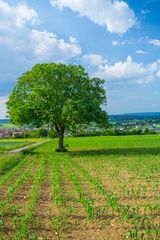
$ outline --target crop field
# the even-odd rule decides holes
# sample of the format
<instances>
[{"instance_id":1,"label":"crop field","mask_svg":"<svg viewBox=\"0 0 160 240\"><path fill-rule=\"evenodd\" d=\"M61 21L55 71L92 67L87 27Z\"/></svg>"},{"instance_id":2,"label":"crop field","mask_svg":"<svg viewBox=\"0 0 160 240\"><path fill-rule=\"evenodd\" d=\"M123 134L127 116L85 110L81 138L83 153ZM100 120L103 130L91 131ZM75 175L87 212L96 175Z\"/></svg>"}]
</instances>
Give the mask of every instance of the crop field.
<instances>
[{"instance_id":1,"label":"crop field","mask_svg":"<svg viewBox=\"0 0 160 240\"><path fill-rule=\"evenodd\" d=\"M64 143L70 147L68 153L55 153L54 149L57 147L57 139L44 144L29 152L7 156L8 168L0 168L0 239L19 239L51 239L79 239L88 240L92 239L117 240L135 239L154 240L160 240L160 186L159 182L160 174L160 136L140 136L106 137L66 138ZM4 156L0 156L0 161L4 161Z\"/></svg>"},{"instance_id":2,"label":"crop field","mask_svg":"<svg viewBox=\"0 0 160 240\"><path fill-rule=\"evenodd\" d=\"M0 152L2 152L16 149L22 147L26 146L38 141L42 141L42 139L36 139L30 138L32 139L1 139L0 142Z\"/></svg>"}]
</instances>

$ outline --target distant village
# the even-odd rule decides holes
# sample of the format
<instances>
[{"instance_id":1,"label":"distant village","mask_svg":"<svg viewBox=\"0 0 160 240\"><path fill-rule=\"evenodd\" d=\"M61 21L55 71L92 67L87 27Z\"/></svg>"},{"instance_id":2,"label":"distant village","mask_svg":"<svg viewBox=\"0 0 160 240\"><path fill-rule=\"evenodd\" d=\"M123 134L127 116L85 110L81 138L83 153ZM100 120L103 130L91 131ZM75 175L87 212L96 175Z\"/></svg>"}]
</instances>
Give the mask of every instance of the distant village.
<instances>
[{"instance_id":1,"label":"distant village","mask_svg":"<svg viewBox=\"0 0 160 240\"><path fill-rule=\"evenodd\" d=\"M119 129L123 131L124 130L135 129L139 129L143 131L145 131L145 129L156 131L158 133L160 133L160 120L132 120L132 121L116 122L112 122L112 125Z\"/></svg>"},{"instance_id":2,"label":"distant village","mask_svg":"<svg viewBox=\"0 0 160 240\"><path fill-rule=\"evenodd\" d=\"M29 130L25 129L0 129L0 138L14 138L18 136L23 135L29 132Z\"/></svg>"},{"instance_id":3,"label":"distant village","mask_svg":"<svg viewBox=\"0 0 160 240\"><path fill-rule=\"evenodd\" d=\"M90 125L85 124L81 127L79 126L76 130L69 132L65 133L69 136L85 136L89 135L93 136L100 135L131 135L152 134L156 134L160 133L160 119L138 119L140 120L135 119L131 119L119 118L121 117L115 118L116 117L112 118L109 118L109 123L108 127L104 128L103 129L99 127L94 123L88 124ZM10 120L0 120L0 138L18 138L29 137L31 136L36 137L41 136L42 132L46 137L47 135L48 134L44 131L51 131L46 128L40 133L36 134L39 130L35 128L19 128L13 125L8 121Z\"/></svg>"}]
</instances>

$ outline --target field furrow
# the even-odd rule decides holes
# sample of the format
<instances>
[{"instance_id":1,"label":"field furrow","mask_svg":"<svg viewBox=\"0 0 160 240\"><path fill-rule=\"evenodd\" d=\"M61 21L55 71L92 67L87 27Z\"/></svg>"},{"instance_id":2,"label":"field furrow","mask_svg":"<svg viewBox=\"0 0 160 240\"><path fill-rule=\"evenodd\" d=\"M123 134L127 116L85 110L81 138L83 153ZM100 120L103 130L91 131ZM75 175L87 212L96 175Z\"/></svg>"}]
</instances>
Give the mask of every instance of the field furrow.
<instances>
[{"instance_id":1,"label":"field furrow","mask_svg":"<svg viewBox=\"0 0 160 240\"><path fill-rule=\"evenodd\" d=\"M59 240L63 239L74 240L88 240L92 239L103 240L160 240L160 187L159 183L160 161L159 154L145 153L139 146L139 155L130 150L113 149L109 151L109 149L104 150L98 149L84 150L83 140L86 144L86 138L73 138L78 144L74 146L74 150L67 153L58 153L54 152L54 148L56 141L49 142L25 153L24 158L16 159L7 159L7 165L11 161L12 166L7 167L0 179L0 234L0 240ZM87 143L93 148L94 138L91 138L93 142ZM67 141L71 141L69 137Z\"/></svg>"}]
</instances>

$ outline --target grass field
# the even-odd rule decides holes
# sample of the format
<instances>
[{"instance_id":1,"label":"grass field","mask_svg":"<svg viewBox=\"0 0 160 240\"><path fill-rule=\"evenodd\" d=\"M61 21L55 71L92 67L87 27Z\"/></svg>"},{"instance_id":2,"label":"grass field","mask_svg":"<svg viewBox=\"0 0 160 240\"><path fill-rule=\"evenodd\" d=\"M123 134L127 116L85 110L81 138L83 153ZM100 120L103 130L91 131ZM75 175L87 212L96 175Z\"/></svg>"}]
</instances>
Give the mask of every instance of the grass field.
<instances>
[{"instance_id":1,"label":"grass field","mask_svg":"<svg viewBox=\"0 0 160 240\"><path fill-rule=\"evenodd\" d=\"M29 145L36 142L42 141L44 139L29 138L31 139L0 139L0 152L2 152L16 149L22 147Z\"/></svg>"},{"instance_id":2,"label":"grass field","mask_svg":"<svg viewBox=\"0 0 160 240\"><path fill-rule=\"evenodd\" d=\"M1 234L0 239L79 239L83 239L87 240L94 239L114 240L133 239L152 239L156 240L160 239L160 186L159 182L160 172L160 136L140 136L106 137L66 138L65 143L69 145L69 153L54 153L57 143L57 139L42 145L31 152L9 156L7 160L9 168L3 170L0 164L0 194L1 198L0 207L1 211L0 218L0 230ZM0 160L4 161L4 157L0 156Z\"/></svg>"}]
</instances>

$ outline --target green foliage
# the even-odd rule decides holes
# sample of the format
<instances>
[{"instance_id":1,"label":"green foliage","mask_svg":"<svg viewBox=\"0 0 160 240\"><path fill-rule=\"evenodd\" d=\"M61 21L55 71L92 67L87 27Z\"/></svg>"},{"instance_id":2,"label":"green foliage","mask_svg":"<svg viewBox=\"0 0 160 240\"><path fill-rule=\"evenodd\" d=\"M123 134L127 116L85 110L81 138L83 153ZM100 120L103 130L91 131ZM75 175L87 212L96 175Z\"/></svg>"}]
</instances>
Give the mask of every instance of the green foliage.
<instances>
[{"instance_id":1,"label":"green foliage","mask_svg":"<svg viewBox=\"0 0 160 240\"><path fill-rule=\"evenodd\" d=\"M63 147L63 137L65 130L69 130L72 127L82 123L88 123L93 121L105 126L107 122L107 117L106 112L101 109L101 105L106 103L105 91L103 87L104 81L98 78L90 78L82 66L78 65L78 66L51 63L49 64L38 64L33 67L32 70L25 73L19 78L17 84L9 98L7 105L9 114L11 121L17 125L30 125L40 127L46 125L54 127L61 139L59 148Z\"/></svg>"},{"instance_id":2,"label":"green foliage","mask_svg":"<svg viewBox=\"0 0 160 240\"><path fill-rule=\"evenodd\" d=\"M158 133L154 130L150 130L144 131L140 129L134 129L126 130L128 129L120 130L116 128L106 128L108 129L94 130L90 131L84 130L84 131L80 133L76 133L70 134L75 137L79 137L96 136L117 136L134 135L147 135L156 134Z\"/></svg>"},{"instance_id":3,"label":"green foliage","mask_svg":"<svg viewBox=\"0 0 160 240\"><path fill-rule=\"evenodd\" d=\"M48 134L49 137L52 138L56 138L57 136L57 134L55 130L50 130Z\"/></svg>"},{"instance_id":4,"label":"green foliage","mask_svg":"<svg viewBox=\"0 0 160 240\"><path fill-rule=\"evenodd\" d=\"M147 128L144 130L144 134L156 134L156 132L157 131L153 130Z\"/></svg>"},{"instance_id":5,"label":"green foliage","mask_svg":"<svg viewBox=\"0 0 160 240\"><path fill-rule=\"evenodd\" d=\"M146 128L145 127L144 134L149 134L149 130L150 129Z\"/></svg>"},{"instance_id":6,"label":"green foliage","mask_svg":"<svg viewBox=\"0 0 160 240\"><path fill-rule=\"evenodd\" d=\"M48 137L48 133L49 134L47 129L40 128L42 129L39 129L38 133L39 137Z\"/></svg>"},{"instance_id":7,"label":"green foliage","mask_svg":"<svg viewBox=\"0 0 160 240\"><path fill-rule=\"evenodd\" d=\"M56 134L55 130L50 130L43 128L39 128L41 129L30 130L27 132L25 132L15 133L14 136L15 139L33 138L46 138L48 137L53 138L57 137L57 132Z\"/></svg>"}]
</instances>

